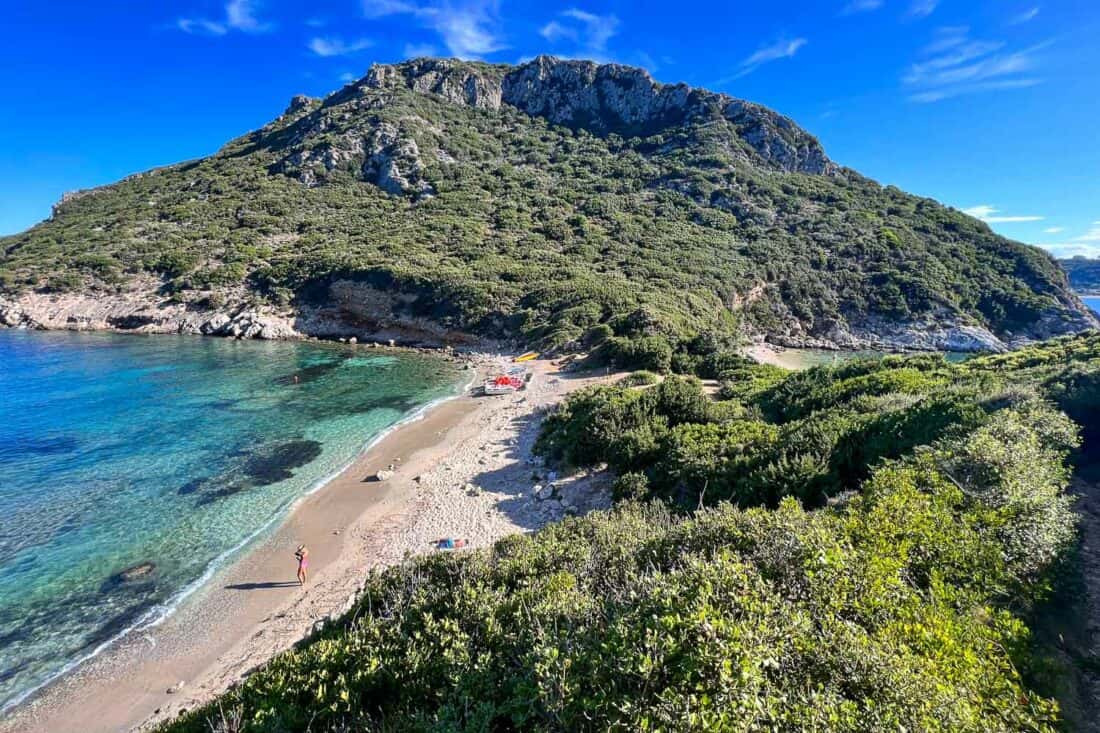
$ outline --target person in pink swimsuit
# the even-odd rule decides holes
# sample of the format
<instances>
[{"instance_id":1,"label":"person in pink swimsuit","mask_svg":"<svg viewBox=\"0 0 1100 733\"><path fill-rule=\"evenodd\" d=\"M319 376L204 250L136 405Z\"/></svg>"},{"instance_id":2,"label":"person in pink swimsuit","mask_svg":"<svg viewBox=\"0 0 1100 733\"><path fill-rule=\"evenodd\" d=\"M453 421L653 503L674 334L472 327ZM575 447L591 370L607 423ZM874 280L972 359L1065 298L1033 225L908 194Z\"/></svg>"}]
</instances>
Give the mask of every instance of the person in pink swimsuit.
<instances>
[{"instance_id":1,"label":"person in pink swimsuit","mask_svg":"<svg viewBox=\"0 0 1100 733\"><path fill-rule=\"evenodd\" d=\"M308 565L308 556L309 552L305 545L301 543L295 552L295 556L298 561L297 576L300 586L305 584Z\"/></svg>"}]
</instances>

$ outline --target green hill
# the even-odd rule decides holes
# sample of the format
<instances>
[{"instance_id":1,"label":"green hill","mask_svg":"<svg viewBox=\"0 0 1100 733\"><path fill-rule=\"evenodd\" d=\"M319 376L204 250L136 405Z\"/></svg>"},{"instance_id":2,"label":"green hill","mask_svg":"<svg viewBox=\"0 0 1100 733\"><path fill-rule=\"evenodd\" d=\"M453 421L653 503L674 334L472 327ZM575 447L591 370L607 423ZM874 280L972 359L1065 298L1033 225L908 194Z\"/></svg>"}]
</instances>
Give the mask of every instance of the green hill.
<instances>
[{"instance_id":1,"label":"green hill","mask_svg":"<svg viewBox=\"0 0 1100 733\"><path fill-rule=\"evenodd\" d=\"M691 378L670 377L658 386L600 386L578 393L546 420L538 447L549 457L574 466L607 462L619 474L617 508L506 539L490 549L421 558L370 576L359 604L312 639L274 659L221 698L164 727L166 731L757 731L1056 731L1066 723L1084 730L1097 712L1088 685L1095 684L1098 659L1070 610L1088 596L1070 582L1076 544L1067 458L1085 441L1075 461L1087 464L1100 436L1100 337L1055 340L1026 350L954 364L929 354L792 373L748 363L726 365L721 400L710 401Z\"/></svg>"},{"instance_id":2,"label":"green hill","mask_svg":"<svg viewBox=\"0 0 1100 733\"><path fill-rule=\"evenodd\" d=\"M415 340L443 340L461 333L547 346L573 346L594 328L662 335L674 341L707 329L761 336L783 344L979 349L1092 328L1096 320L1067 289L1065 277L1049 255L995 235L985 224L932 201L882 186L830 161L816 139L783 116L754 104L688 86L657 84L639 69L541 57L518 67L428 59L372 68L367 76L322 100L299 97L273 123L233 141L211 157L141 173L112 185L67 195L48 220L21 234L0 239L0 324L54 327L94 327L255 335L367 335L379 328L397 329Z\"/></svg>"}]
</instances>

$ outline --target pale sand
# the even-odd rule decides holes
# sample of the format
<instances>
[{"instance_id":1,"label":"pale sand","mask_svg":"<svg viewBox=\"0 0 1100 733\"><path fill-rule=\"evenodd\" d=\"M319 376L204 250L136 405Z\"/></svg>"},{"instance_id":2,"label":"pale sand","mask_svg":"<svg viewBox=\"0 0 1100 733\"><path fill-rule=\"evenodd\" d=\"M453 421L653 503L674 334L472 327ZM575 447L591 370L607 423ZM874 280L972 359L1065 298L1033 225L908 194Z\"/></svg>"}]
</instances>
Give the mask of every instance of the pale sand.
<instances>
[{"instance_id":1,"label":"pale sand","mask_svg":"<svg viewBox=\"0 0 1100 733\"><path fill-rule=\"evenodd\" d=\"M159 626L132 634L15 710L0 726L5 731L94 733L146 727L214 697L249 671L308 634L318 622L349 607L371 568L397 564L410 555L436 551L432 543L443 536L467 539L472 547L485 546L508 534L533 530L562 516L610 506L605 475L572 476L555 482L554 498L539 499L532 490L552 478L530 454L540 415L569 391L608 377L560 374L550 362L531 363L535 376L527 390L514 395L485 397L462 396L433 409L422 420L399 427L318 492L300 501L277 531L260 540ZM310 546L310 578L304 589L296 586L294 550L301 541ZM393 462L397 475L384 482L364 481ZM492 368L483 358L479 371Z\"/></svg>"}]
</instances>

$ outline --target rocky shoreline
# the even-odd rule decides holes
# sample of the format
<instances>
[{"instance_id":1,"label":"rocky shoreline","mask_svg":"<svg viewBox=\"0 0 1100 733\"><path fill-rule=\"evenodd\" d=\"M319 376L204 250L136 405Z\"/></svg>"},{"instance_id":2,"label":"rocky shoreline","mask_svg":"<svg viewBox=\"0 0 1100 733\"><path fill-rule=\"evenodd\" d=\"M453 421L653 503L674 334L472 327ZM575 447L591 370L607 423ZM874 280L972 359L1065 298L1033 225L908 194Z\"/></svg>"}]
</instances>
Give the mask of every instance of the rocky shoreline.
<instances>
[{"instance_id":1,"label":"rocky shoreline","mask_svg":"<svg viewBox=\"0 0 1100 733\"><path fill-rule=\"evenodd\" d=\"M384 314L390 309L381 306L369 313L351 311L342 304L279 308L271 305L254 303L242 293L220 294L225 305L214 308L152 297L152 288L115 294L59 294L27 293L15 299L0 298L0 327L34 330L102 331L119 333L200 335L238 339L289 340L314 339L438 350L453 347L483 351L506 351L510 345L449 330L425 320Z\"/></svg>"},{"instance_id":2,"label":"rocky shoreline","mask_svg":"<svg viewBox=\"0 0 1100 733\"><path fill-rule=\"evenodd\" d=\"M155 288L136 289L116 294L61 294L27 293L15 299L0 298L0 327L40 330L102 331L148 334L189 334L241 339L285 340L314 339L399 346L437 350L455 346L483 351L507 351L519 345L491 340L444 327L426 319L402 315L398 306L399 297L348 282L333 284L330 304L278 308L269 304L258 304L243 291L217 295L226 305L214 308L154 297ZM1091 312L1075 312L1072 317L1054 311L1030 326L1026 332L999 336L980 325L959 322L946 312L904 322L869 317L857 325L836 321L820 334L805 333L795 321L781 333L757 333L754 340L788 348L896 351L1003 352L1055 336L1096 330L1100 324Z\"/></svg>"}]
</instances>

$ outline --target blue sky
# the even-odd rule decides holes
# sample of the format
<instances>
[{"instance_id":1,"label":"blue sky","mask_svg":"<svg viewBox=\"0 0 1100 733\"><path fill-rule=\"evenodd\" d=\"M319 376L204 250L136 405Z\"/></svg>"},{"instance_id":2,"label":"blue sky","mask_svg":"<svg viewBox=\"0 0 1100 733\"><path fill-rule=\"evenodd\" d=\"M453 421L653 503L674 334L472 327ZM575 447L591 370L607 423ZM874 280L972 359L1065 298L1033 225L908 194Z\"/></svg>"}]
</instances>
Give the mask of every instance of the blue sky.
<instances>
[{"instance_id":1,"label":"blue sky","mask_svg":"<svg viewBox=\"0 0 1100 733\"><path fill-rule=\"evenodd\" d=\"M371 63L434 54L512 63L544 53L645 66L659 81L683 81L760 102L791 116L821 139L831 158L874 178L972 212L1008 237L1045 246L1055 253L1100 255L1100 6L1092 0L821 0L809 3L546 0L345 0L307 4L285 0L182 0L178 2L100 4L57 0L7 4L0 70L0 233L18 232L45 217L64 191L108 183L134 171L213 153L222 143L277 116L294 93L322 95L363 74Z\"/></svg>"}]
</instances>

